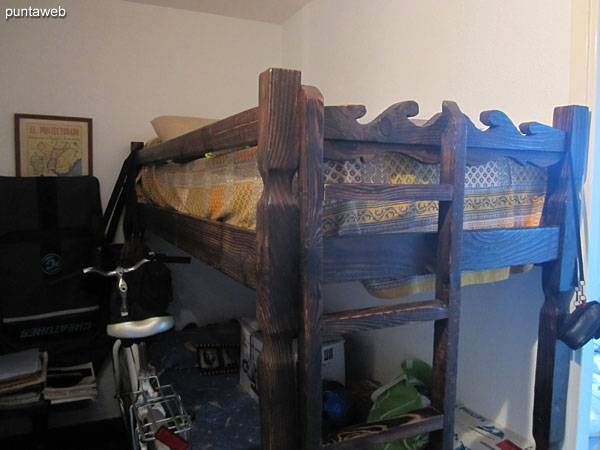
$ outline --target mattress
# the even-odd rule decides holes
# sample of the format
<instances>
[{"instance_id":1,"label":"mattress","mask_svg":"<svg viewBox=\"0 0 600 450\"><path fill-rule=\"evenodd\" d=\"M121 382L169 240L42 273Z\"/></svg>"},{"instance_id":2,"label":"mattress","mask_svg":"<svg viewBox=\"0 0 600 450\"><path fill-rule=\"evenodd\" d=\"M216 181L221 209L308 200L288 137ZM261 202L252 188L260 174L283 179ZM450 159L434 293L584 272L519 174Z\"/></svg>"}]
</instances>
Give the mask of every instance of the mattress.
<instances>
[{"instance_id":1,"label":"mattress","mask_svg":"<svg viewBox=\"0 0 600 450\"><path fill-rule=\"evenodd\" d=\"M257 148L253 147L181 164L172 163L144 167L141 172L138 189L142 201L198 217L222 221L238 227L254 229L256 224L256 206L264 187L257 166ZM509 158L502 158L481 165L467 166L465 176L464 230L481 229L535 227L539 225L545 198L547 170L531 165L521 165ZM378 233L421 231L437 231L438 202L434 201L407 202L399 201L329 201L324 204L323 236L360 235ZM399 153L380 153L367 161L360 158L347 161L324 160L323 183L427 184L439 183L440 170L438 164L426 164ZM393 298L434 288L432 275L403 278L385 278L364 281L365 286L370 293L378 297ZM505 279L511 271L520 271L524 268L505 269L463 274L463 284L481 283Z\"/></svg>"}]
</instances>

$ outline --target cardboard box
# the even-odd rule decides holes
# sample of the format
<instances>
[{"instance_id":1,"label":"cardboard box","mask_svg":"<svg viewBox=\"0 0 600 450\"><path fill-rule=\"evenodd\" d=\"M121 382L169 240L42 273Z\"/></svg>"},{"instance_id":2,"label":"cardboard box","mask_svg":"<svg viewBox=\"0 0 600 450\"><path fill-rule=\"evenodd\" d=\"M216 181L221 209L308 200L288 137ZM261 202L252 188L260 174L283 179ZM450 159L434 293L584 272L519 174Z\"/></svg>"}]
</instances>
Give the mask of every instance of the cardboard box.
<instances>
[{"instance_id":1,"label":"cardboard box","mask_svg":"<svg viewBox=\"0 0 600 450\"><path fill-rule=\"evenodd\" d=\"M491 449L506 450L535 450L535 445L529 442L524 438L506 429L501 428L490 420L482 416L476 412L462 405L457 404L455 412L455 427L454 450L487 450Z\"/></svg>"},{"instance_id":2,"label":"cardboard box","mask_svg":"<svg viewBox=\"0 0 600 450\"><path fill-rule=\"evenodd\" d=\"M257 383L256 360L262 349L262 344L259 339L253 338L258 331L258 325L255 319L240 319L241 329L240 367L240 385L256 400L258 399L257 394L258 390Z\"/></svg>"},{"instance_id":3,"label":"cardboard box","mask_svg":"<svg viewBox=\"0 0 600 450\"><path fill-rule=\"evenodd\" d=\"M256 319L240 318L241 329L240 384L255 400L258 400L257 371L257 359L263 348L260 331ZM345 370L344 339L337 340L324 343L322 351L322 375L323 379L336 381L345 385ZM297 341L294 341L294 356L297 361Z\"/></svg>"}]
</instances>

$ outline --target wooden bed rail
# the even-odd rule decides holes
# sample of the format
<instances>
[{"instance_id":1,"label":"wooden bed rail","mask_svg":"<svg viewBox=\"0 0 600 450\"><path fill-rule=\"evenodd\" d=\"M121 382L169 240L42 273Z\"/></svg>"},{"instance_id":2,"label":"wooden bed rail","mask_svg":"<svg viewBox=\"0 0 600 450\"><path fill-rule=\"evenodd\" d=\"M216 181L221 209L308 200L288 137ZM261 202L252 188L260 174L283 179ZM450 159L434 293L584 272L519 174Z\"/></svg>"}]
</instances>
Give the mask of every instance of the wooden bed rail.
<instances>
[{"instance_id":1,"label":"wooden bed rail","mask_svg":"<svg viewBox=\"0 0 600 450\"><path fill-rule=\"evenodd\" d=\"M416 116L419 110L417 103L410 101L393 104L369 123L363 124L356 121L365 115L366 109L363 105L329 106L325 108L324 156L328 159L337 160L345 160L363 156L371 156L383 152L400 152L426 163L439 163L439 144L445 124L442 114L437 114L420 125L409 118ZM465 116L467 127L467 164L481 164L500 157L510 157L522 163L531 163L544 167L557 163L564 153L566 133L562 130L534 122L522 123L518 129L502 111L491 110L480 113L480 121L489 128L484 130L478 129L469 118Z\"/></svg>"},{"instance_id":2,"label":"wooden bed rail","mask_svg":"<svg viewBox=\"0 0 600 450\"><path fill-rule=\"evenodd\" d=\"M337 282L361 280L385 276L401 276L431 273L435 265L435 251L437 244L437 233L392 233L376 235L320 238L324 256L321 269L323 282ZM256 289L256 235L253 231L206 219L198 218L166 209L148 205L141 205L141 212L147 228L183 250L251 288ZM461 265L467 270L480 270L527 264L540 264L557 258L560 231L558 227L541 228L465 231ZM403 248L402 253L397 252L396 248Z\"/></svg>"},{"instance_id":3,"label":"wooden bed rail","mask_svg":"<svg viewBox=\"0 0 600 450\"><path fill-rule=\"evenodd\" d=\"M141 165L171 161L184 161L202 157L205 153L223 149L240 148L257 145L258 139L258 108L252 108L170 140L140 150L137 154L136 162Z\"/></svg>"},{"instance_id":4,"label":"wooden bed rail","mask_svg":"<svg viewBox=\"0 0 600 450\"><path fill-rule=\"evenodd\" d=\"M342 160L385 152L400 152L426 163L439 163L439 143L444 124L441 114L437 114L423 124L417 125L410 118L418 114L418 104L409 101L393 104L368 124L362 124L356 121L367 113L364 105L327 106L324 110L324 158ZM559 129L532 122L521 124L519 130L503 112L494 110L480 113L480 121L489 128L481 131L467 116L467 164L480 164L499 157L510 157L522 163L531 163L544 167L557 163L564 152L566 133ZM170 140L140 150L137 154L137 162L142 165L171 161L185 161L200 157L209 152L224 149L254 146L258 141L258 107L247 110Z\"/></svg>"},{"instance_id":5,"label":"wooden bed rail","mask_svg":"<svg viewBox=\"0 0 600 450\"><path fill-rule=\"evenodd\" d=\"M256 289L256 235L254 231L207 219L198 218L171 210L141 203L140 208L142 219L146 228L172 244L250 288Z\"/></svg>"},{"instance_id":6,"label":"wooden bed rail","mask_svg":"<svg viewBox=\"0 0 600 450\"><path fill-rule=\"evenodd\" d=\"M398 277L434 273L436 264L437 233L392 233L363 236L333 237L324 240L323 282L338 282L371 279L381 277ZM461 258L461 268L465 271L487 270L519 265L544 263L558 258L559 227L540 228L466 231L463 235L463 250Z\"/></svg>"},{"instance_id":7,"label":"wooden bed rail","mask_svg":"<svg viewBox=\"0 0 600 450\"><path fill-rule=\"evenodd\" d=\"M332 106L324 107L324 158L335 160L345 160L363 156L371 156L383 152L400 152L426 163L439 163L439 143L444 124L439 113L419 126L409 119L418 113L418 104L408 101L392 105L371 122L363 124L356 121L367 113L363 105ZM481 113L480 121L489 128L481 131L467 116L467 164L481 164L499 157L510 157L522 163L531 163L544 168L557 163L564 153L566 133L559 129L532 122L521 124L519 130L502 111L486 111ZM240 148L257 145L258 139L258 108L252 108L178 137L140 150L137 154L137 162L142 165L172 161L181 162L201 157L208 152L225 149Z\"/></svg>"}]
</instances>

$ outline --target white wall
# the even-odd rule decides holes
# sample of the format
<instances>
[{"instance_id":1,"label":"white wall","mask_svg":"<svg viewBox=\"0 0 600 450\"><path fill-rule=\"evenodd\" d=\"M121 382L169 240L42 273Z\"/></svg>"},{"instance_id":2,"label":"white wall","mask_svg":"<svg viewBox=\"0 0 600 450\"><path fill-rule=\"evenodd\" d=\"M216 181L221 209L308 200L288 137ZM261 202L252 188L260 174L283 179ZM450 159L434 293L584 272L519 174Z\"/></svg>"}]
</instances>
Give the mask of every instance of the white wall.
<instances>
[{"instance_id":1,"label":"white wall","mask_svg":"<svg viewBox=\"0 0 600 450\"><path fill-rule=\"evenodd\" d=\"M423 1L381 0L314 0L283 25L283 64L303 70L303 83L316 85L323 92L326 104L361 103L368 105L368 117L372 118L393 102L412 99L421 105L421 117L426 118L439 111L443 99L456 100L462 110L476 121L481 110L501 109L517 122L534 120L551 123L553 106L569 103L571 4L562 0L546 0L489 2L479 0ZM543 301L540 270L536 269L531 273L514 276L507 281L464 289L459 354L458 400L525 436L530 436L538 313ZM349 361L364 368L358 372L384 382L394 376L403 358L419 356L431 360L432 328L429 324L367 333L351 342L357 349ZM340 309L348 305L375 303L358 284L324 288L326 309Z\"/></svg>"},{"instance_id":2,"label":"white wall","mask_svg":"<svg viewBox=\"0 0 600 450\"><path fill-rule=\"evenodd\" d=\"M297 67L303 70L303 83L316 85L323 93L327 104L356 103L366 104L372 117L394 101L413 99L421 105L421 113L425 118L439 111L442 99L456 100L462 110L476 120L483 109L501 109L517 122L536 120L547 122L552 120L552 107L568 101L570 61L570 3L563 0L512 0L499 2L475 0L422 0L417 2L406 0L314 0L285 23L283 29L283 63L285 67Z\"/></svg>"},{"instance_id":3,"label":"white wall","mask_svg":"<svg viewBox=\"0 0 600 450\"><path fill-rule=\"evenodd\" d=\"M60 4L68 11L65 19L14 19L0 23L0 77L3 87L0 91L0 175L15 175L13 113L25 113L93 117L94 173L101 181L103 200L107 200L121 163L129 150L129 141L146 140L154 136L149 120L159 115L169 114L219 118L258 105L258 74L266 68L281 65L281 26L115 0L61 0ZM55 0L37 0L33 6L57 7ZM18 7L23 2L9 2Z\"/></svg>"},{"instance_id":4,"label":"white wall","mask_svg":"<svg viewBox=\"0 0 600 450\"><path fill-rule=\"evenodd\" d=\"M68 11L65 19L16 19L0 22L0 77L3 87L0 91L0 175L15 175L13 113L25 113L92 117L93 121L94 173L100 180L104 205L108 199L122 162L129 150L129 142L133 140L145 141L154 135L149 121L156 116L168 114L222 118L258 104L258 74L269 67L281 65L281 26L114 0L61 0L60 5ZM253 293L232 282L228 284L205 267L194 272L187 268L175 272L177 285L186 287L177 291L175 306L182 325L194 319L206 323L241 314L253 315ZM57 7L55 0L38 0L32 6ZM217 279L216 283L205 283L206 278Z\"/></svg>"}]
</instances>

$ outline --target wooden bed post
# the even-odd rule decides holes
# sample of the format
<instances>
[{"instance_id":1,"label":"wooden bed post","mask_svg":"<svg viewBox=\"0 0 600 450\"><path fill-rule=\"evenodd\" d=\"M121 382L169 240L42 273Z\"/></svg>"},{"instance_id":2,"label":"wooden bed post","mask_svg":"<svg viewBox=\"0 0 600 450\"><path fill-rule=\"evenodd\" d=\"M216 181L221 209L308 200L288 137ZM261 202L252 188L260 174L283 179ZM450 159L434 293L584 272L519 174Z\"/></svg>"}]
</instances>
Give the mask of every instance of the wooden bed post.
<instances>
[{"instance_id":1,"label":"wooden bed post","mask_svg":"<svg viewBox=\"0 0 600 450\"><path fill-rule=\"evenodd\" d=\"M280 69L269 69L261 74L259 80L258 131L258 165L264 187L257 209L257 317L263 337L263 349L258 361L258 384L260 399L262 450L292 450L298 447L297 386L292 341L297 336L299 317L299 220L297 201L292 189L292 180L298 169L299 141L298 104L300 92L300 71Z\"/></svg>"},{"instance_id":2,"label":"wooden bed post","mask_svg":"<svg viewBox=\"0 0 600 450\"><path fill-rule=\"evenodd\" d=\"M545 301L540 313L538 341L533 422L533 433L536 443L536 448L543 450L559 447L564 437L566 410L566 400L569 370L570 350L565 344L557 340L557 330L561 319L568 313L569 303L574 293L576 268L577 248L575 215L580 213L579 204L573 204L569 169L570 159L573 163L573 175L577 194L581 191L587 158L587 151L590 117L588 108L580 106L567 106L554 109L553 127L566 131L566 155L562 162L553 166L549 171L547 198L543 213L542 226L560 226L559 257L543 266L543 284Z\"/></svg>"},{"instance_id":3,"label":"wooden bed post","mask_svg":"<svg viewBox=\"0 0 600 450\"><path fill-rule=\"evenodd\" d=\"M454 102L443 102L443 112L448 118L448 123L442 135L441 147L440 184L449 184L453 186L452 201L439 201L438 244L436 275L436 299L441 300L448 310L448 318L435 321L432 391L431 396L431 406L443 414L443 430L432 432L431 437L431 448L438 450L452 450L454 440L454 413L455 407L461 286L461 254L463 231L463 217L467 130L465 117Z\"/></svg>"},{"instance_id":4,"label":"wooden bed post","mask_svg":"<svg viewBox=\"0 0 600 450\"><path fill-rule=\"evenodd\" d=\"M321 373L322 355L322 313L321 292L323 245L322 223L324 190L323 185L323 145L324 109L323 98L318 89L310 86L303 86L301 90L299 113L301 124L299 187L300 221L300 281L301 303L298 355L300 442L302 450L314 450L320 448L321 439L322 395L322 378Z\"/></svg>"}]
</instances>

